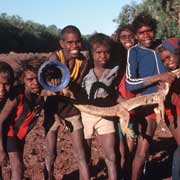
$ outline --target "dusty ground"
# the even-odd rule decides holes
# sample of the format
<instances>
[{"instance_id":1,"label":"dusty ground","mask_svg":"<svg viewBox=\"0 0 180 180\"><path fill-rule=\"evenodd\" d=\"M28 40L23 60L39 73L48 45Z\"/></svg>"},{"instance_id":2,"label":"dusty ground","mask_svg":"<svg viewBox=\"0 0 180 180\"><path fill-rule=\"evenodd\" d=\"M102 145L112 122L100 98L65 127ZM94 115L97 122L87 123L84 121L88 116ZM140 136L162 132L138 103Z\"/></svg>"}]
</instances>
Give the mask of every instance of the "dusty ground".
<instances>
[{"instance_id":1,"label":"dusty ground","mask_svg":"<svg viewBox=\"0 0 180 180\"><path fill-rule=\"evenodd\" d=\"M142 178L142 180L171 180L171 172L172 154L176 146L176 145L169 131L165 126L164 122L161 122L158 127L156 131L152 147L150 152L149 159L146 166L146 170L145 174ZM33 130L27 136L24 154L25 172L25 176L24 180L43 180L43 176L44 160L46 149L44 138L44 131L42 127L43 120L43 116L41 116L37 124ZM55 163L55 179L60 180L74 180L78 179L78 172L76 160L74 159L72 151L72 145L68 133L60 133L60 131L58 135L57 152L58 156ZM96 140L94 140L92 150L92 173L96 180L103 180L107 179L107 175L106 170L103 159L103 155L101 147L98 145ZM20 66L15 62L18 60L27 60L33 58L46 60L49 55L48 53L40 54L34 54L30 53L26 54L17 54L13 52L9 54L0 54L0 61L5 61L11 64L16 71ZM4 180L10 180L10 167L8 166L3 168Z\"/></svg>"}]
</instances>

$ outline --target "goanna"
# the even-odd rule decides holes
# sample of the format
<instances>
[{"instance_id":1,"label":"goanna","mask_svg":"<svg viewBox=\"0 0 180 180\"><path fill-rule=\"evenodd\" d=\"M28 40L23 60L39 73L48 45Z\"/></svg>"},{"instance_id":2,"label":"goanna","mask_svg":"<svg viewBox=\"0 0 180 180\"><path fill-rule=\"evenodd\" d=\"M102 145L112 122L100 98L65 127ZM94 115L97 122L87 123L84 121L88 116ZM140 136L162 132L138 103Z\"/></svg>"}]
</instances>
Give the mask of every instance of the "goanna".
<instances>
[{"instance_id":1,"label":"goanna","mask_svg":"<svg viewBox=\"0 0 180 180\"><path fill-rule=\"evenodd\" d=\"M157 104L157 107L154 108L154 111L156 115L157 124L162 119L164 119L164 101L169 91L169 85L167 82L164 89L157 92L145 95L136 96L136 97L123 101L120 103L116 105L109 107L99 107L91 105L85 105L75 104L75 105L80 111L85 112L92 115L99 116L107 116L105 117L114 116L118 116L119 118L120 124L122 129L122 133L128 137L131 137L132 135L132 130L128 128L129 121L130 117L129 112L130 111L138 107L143 106ZM179 79L180 75L180 68L173 71L171 72L174 73Z\"/></svg>"}]
</instances>

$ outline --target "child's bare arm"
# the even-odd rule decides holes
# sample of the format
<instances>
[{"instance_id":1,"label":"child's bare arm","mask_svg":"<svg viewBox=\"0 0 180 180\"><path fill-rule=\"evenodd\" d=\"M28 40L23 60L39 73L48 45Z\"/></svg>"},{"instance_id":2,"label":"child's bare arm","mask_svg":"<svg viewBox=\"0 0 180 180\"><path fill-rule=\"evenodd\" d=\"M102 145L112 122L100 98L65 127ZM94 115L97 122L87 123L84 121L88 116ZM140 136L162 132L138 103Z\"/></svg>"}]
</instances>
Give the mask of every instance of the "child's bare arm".
<instances>
[{"instance_id":1,"label":"child's bare arm","mask_svg":"<svg viewBox=\"0 0 180 180\"><path fill-rule=\"evenodd\" d=\"M81 70L81 71L78 78L76 82L77 84L81 84L82 80L83 80L84 76L88 70L89 64L87 60L84 60Z\"/></svg>"},{"instance_id":2,"label":"child's bare arm","mask_svg":"<svg viewBox=\"0 0 180 180\"><path fill-rule=\"evenodd\" d=\"M50 55L49 59L52 60L57 60L58 59L56 53L54 52Z\"/></svg>"},{"instance_id":3,"label":"child's bare arm","mask_svg":"<svg viewBox=\"0 0 180 180\"><path fill-rule=\"evenodd\" d=\"M174 74L170 72L165 72L167 73L162 73L149 77L145 78L144 83L146 86L159 82L164 82L164 83L166 82L170 84L175 80L176 76L175 74L174 76Z\"/></svg>"},{"instance_id":4,"label":"child's bare arm","mask_svg":"<svg viewBox=\"0 0 180 180\"><path fill-rule=\"evenodd\" d=\"M3 128L2 130L3 123L8 117L16 105L17 103L16 99L12 100L8 99L3 108L0 114L0 165L3 165L4 164L5 156L3 145L3 137L2 139L3 133ZM7 133L6 131L5 133Z\"/></svg>"}]
</instances>

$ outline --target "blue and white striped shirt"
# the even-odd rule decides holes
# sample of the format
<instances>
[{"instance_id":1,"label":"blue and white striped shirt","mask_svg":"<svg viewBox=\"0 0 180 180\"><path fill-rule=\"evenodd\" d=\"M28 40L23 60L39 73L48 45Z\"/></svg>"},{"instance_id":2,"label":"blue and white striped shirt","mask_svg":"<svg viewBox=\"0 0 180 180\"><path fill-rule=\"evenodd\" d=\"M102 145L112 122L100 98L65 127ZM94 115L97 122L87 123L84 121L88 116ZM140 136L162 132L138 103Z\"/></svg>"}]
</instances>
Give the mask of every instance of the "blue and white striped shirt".
<instances>
[{"instance_id":1,"label":"blue and white striped shirt","mask_svg":"<svg viewBox=\"0 0 180 180\"><path fill-rule=\"evenodd\" d=\"M149 94L157 91L157 83L151 85L147 87L145 87L144 79L151 76L167 71L160 58L153 49L146 48L140 45L141 44L136 44L136 45L130 48L128 52L127 58L126 77L126 83L127 89L131 91L140 90L140 93L145 94Z\"/></svg>"}]
</instances>

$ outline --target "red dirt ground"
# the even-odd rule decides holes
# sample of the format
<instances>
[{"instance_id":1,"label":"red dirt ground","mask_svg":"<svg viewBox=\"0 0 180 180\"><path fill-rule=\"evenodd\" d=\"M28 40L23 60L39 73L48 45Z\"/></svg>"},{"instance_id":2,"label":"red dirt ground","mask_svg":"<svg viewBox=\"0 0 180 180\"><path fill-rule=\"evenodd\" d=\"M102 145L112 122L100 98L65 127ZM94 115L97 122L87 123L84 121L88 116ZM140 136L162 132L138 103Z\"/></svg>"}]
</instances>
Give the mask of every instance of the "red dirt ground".
<instances>
[{"instance_id":1,"label":"red dirt ground","mask_svg":"<svg viewBox=\"0 0 180 180\"><path fill-rule=\"evenodd\" d=\"M140 179L145 180L171 180L171 172L172 154L176 146L171 134L165 125L164 122L160 122L155 134L152 146L146 168L146 174ZM46 152L46 147L44 137L44 131L42 126L43 120L43 114L34 128L28 135L26 139L25 149L24 153L25 175L24 180L44 180L43 173L44 163L44 159ZM57 152L57 158L55 164L55 179L60 180L74 180L78 179L78 170L76 161L73 156L72 145L68 133L60 133L60 131L58 135ZM107 179L107 175L105 165L103 159L103 153L101 148L98 144L94 139L92 149L92 173L94 177L93 179L102 180ZM16 62L18 60L27 60L33 58L37 59L37 61L42 59L46 60L50 53L35 53L17 54L12 52L8 54L0 54L0 61L5 61L12 65L15 70L18 70L19 66ZM4 180L10 180L10 169L9 165L3 168Z\"/></svg>"}]
</instances>

